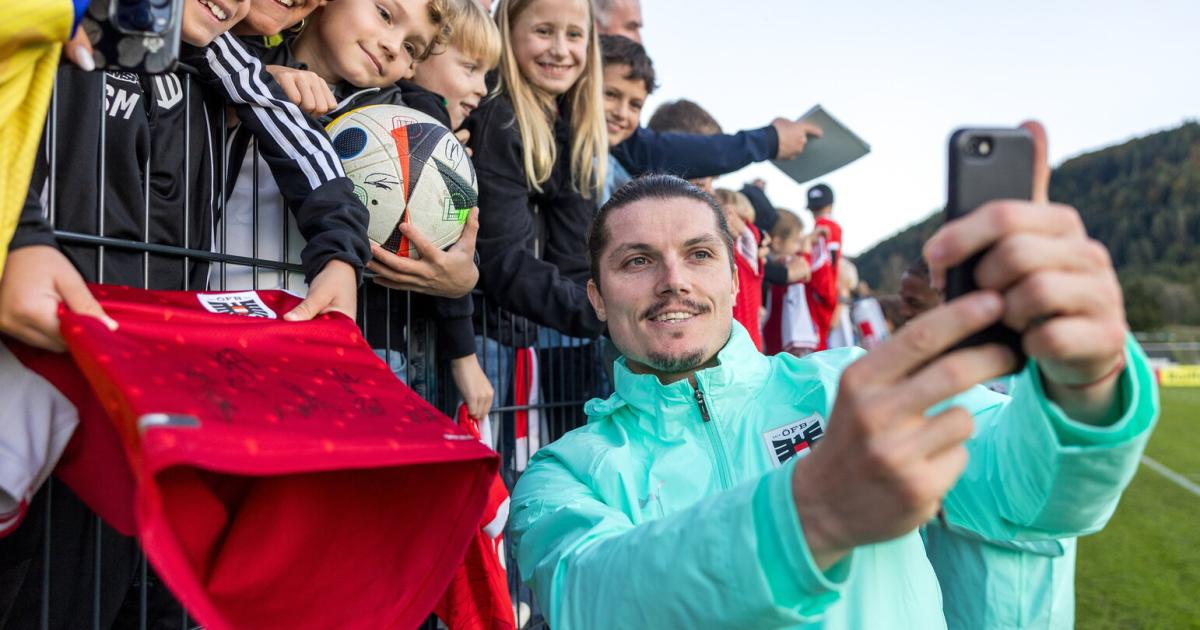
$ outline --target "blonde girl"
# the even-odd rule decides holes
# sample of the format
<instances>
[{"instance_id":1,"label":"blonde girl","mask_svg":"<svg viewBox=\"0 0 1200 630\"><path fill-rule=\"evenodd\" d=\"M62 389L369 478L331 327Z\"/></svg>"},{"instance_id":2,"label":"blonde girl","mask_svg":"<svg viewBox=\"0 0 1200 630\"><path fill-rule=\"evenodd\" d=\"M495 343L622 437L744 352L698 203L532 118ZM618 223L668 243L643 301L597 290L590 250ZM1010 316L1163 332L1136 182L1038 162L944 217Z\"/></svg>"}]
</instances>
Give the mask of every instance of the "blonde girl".
<instances>
[{"instance_id":1,"label":"blonde girl","mask_svg":"<svg viewBox=\"0 0 1200 630\"><path fill-rule=\"evenodd\" d=\"M466 120L479 182L480 229L478 243L480 259L480 286L490 303L570 336L593 337L603 328L586 300L585 286L588 270L583 241L605 179L607 144L603 112L601 59L591 4L586 0L502 0L495 11L502 41L495 89Z\"/></svg>"}]
</instances>

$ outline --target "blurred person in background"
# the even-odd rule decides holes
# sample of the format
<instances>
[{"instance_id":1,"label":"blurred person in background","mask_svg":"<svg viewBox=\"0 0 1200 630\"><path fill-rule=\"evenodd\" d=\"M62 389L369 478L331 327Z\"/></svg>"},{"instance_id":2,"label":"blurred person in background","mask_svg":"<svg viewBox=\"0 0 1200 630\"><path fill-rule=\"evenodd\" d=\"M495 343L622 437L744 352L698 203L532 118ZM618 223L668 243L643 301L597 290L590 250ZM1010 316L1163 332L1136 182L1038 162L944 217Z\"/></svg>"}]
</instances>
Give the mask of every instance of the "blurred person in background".
<instances>
[{"instance_id":1,"label":"blurred person in background","mask_svg":"<svg viewBox=\"0 0 1200 630\"><path fill-rule=\"evenodd\" d=\"M623 36L637 43L641 44L641 30L643 26L642 15L640 0L593 0L596 16L597 27L601 35L608 35Z\"/></svg>"}]
</instances>

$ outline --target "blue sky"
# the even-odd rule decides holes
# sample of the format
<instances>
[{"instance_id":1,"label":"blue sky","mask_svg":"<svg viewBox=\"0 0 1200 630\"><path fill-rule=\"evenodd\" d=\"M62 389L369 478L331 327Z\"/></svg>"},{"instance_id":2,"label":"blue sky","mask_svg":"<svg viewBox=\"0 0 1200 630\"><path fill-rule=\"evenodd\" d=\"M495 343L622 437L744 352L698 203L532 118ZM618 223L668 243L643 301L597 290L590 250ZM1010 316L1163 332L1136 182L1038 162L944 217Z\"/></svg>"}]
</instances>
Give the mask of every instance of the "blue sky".
<instances>
[{"instance_id":1,"label":"blue sky","mask_svg":"<svg viewBox=\"0 0 1200 630\"><path fill-rule=\"evenodd\" d=\"M844 227L846 252L856 254L942 206L945 194L945 142L952 128L964 125L1010 126L1033 116L1047 125L1052 165L1081 153L1200 117L1200 3L1195 0L1143 0L1137 3L1102 0L863 2L812 2L800 0L742 0L735 2L643 0L644 42L655 63L661 86L644 109L643 123L659 102L684 97L700 102L729 132L765 125L776 115L797 116L818 102L872 145L872 154L826 178L837 196L835 215ZM801 210L805 191L769 164L756 164L717 182L733 188L757 176L768 180L767 192L778 205Z\"/></svg>"}]
</instances>

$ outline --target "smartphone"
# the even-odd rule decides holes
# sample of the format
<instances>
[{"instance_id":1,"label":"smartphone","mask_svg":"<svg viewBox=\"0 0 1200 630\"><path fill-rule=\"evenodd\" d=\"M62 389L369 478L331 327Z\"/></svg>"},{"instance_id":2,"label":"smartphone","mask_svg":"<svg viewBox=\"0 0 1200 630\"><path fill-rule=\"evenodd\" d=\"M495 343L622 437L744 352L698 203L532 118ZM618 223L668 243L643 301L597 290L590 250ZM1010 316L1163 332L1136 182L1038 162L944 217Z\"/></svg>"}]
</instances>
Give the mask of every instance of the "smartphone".
<instances>
[{"instance_id":1,"label":"smartphone","mask_svg":"<svg viewBox=\"0 0 1200 630\"><path fill-rule=\"evenodd\" d=\"M92 0L81 23L93 47L93 54L98 69L122 70L140 73L157 74L174 70L178 60L183 8L183 0Z\"/></svg>"},{"instance_id":2,"label":"smartphone","mask_svg":"<svg viewBox=\"0 0 1200 630\"><path fill-rule=\"evenodd\" d=\"M949 139L948 190L945 219L949 222L968 214L987 202L1000 199L1031 199L1033 184L1033 142L1029 132L1020 128L963 128L955 131ZM996 343L1009 347L1018 357L1017 370L1026 363L1019 333L999 322L986 329L976 333L959 342L953 349ZM947 301L976 290L975 269L985 250L946 272L945 297Z\"/></svg>"}]
</instances>

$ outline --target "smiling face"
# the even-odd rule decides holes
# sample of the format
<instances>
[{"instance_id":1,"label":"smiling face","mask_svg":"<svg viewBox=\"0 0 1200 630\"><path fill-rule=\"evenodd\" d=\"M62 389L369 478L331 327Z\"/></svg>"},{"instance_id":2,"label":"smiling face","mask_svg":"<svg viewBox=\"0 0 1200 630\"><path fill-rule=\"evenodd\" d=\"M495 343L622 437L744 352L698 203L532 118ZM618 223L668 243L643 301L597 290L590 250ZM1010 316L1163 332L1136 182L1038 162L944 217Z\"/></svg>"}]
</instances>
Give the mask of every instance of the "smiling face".
<instances>
[{"instance_id":1,"label":"smiling face","mask_svg":"<svg viewBox=\"0 0 1200 630\"><path fill-rule=\"evenodd\" d=\"M737 283L731 264L730 253L713 210L699 199L680 197L664 199L650 197L613 210L604 220L608 238L596 261L600 284L590 280L587 293L600 319L607 322L612 339L634 373L652 373L665 383L686 378L692 371L711 364L730 336Z\"/></svg>"},{"instance_id":2,"label":"smiling face","mask_svg":"<svg viewBox=\"0 0 1200 630\"><path fill-rule=\"evenodd\" d=\"M229 30L245 17L250 9L250 0L185 0L181 28L181 39L188 44L199 47L207 46L218 36Z\"/></svg>"},{"instance_id":3,"label":"smiling face","mask_svg":"<svg viewBox=\"0 0 1200 630\"><path fill-rule=\"evenodd\" d=\"M641 112L647 95L646 82L640 79L628 79L632 69L627 64L609 64L604 67L604 81L603 88L605 117L610 147L615 146L631 136L639 125Z\"/></svg>"},{"instance_id":4,"label":"smiling face","mask_svg":"<svg viewBox=\"0 0 1200 630\"><path fill-rule=\"evenodd\" d=\"M293 47L296 58L328 82L333 84L345 82L357 87L384 87L411 75L416 58L424 52L437 34L437 28L430 17L428 0L334 0L313 16L312 22L297 39Z\"/></svg>"},{"instance_id":5,"label":"smiling face","mask_svg":"<svg viewBox=\"0 0 1200 630\"><path fill-rule=\"evenodd\" d=\"M512 26L512 46L517 65L524 79L540 90L552 96L562 95L568 91L585 71L591 21L588 0L533 0L515 19Z\"/></svg>"},{"instance_id":6,"label":"smiling face","mask_svg":"<svg viewBox=\"0 0 1200 630\"><path fill-rule=\"evenodd\" d=\"M413 79L418 85L439 95L446 99L453 129L460 127L466 118L478 105L487 92L485 77L486 72L481 59L471 58L462 52L455 46L450 46L444 52L432 55L417 65Z\"/></svg>"},{"instance_id":7,"label":"smiling face","mask_svg":"<svg viewBox=\"0 0 1200 630\"><path fill-rule=\"evenodd\" d=\"M268 36L278 34L299 23L317 8L325 4L326 0L250 0L251 9L248 15L231 30L239 36L255 35Z\"/></svg>"}]
</instances>

